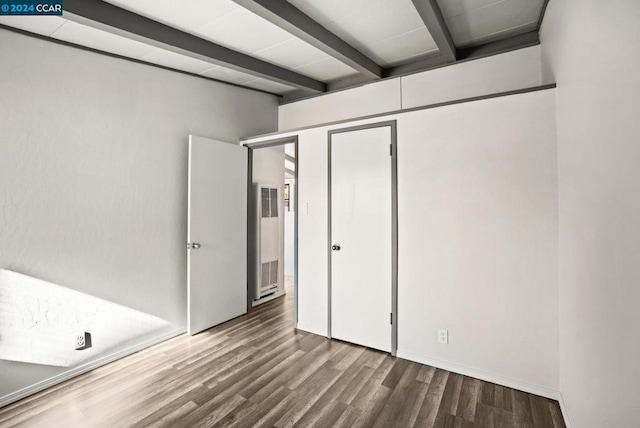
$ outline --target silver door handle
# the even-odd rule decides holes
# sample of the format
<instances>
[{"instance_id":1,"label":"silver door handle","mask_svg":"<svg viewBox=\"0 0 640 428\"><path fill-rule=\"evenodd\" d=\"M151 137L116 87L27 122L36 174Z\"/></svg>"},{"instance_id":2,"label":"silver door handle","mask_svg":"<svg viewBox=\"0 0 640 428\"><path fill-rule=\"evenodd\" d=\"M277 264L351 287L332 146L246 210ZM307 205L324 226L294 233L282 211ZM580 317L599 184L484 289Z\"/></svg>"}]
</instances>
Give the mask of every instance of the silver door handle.
<instances>
[{"instance_id":1,"label":"silver door handle","mask_svg":"<svg viewBox=\"0 0 640 428\"><path fill-rule=\"evenodd\" d=\"M188 243L187 245L187 249L193 249L195 250L201 248L201 244L196 242L192 242L194 243Z\"/></svg>"}]
</instances>

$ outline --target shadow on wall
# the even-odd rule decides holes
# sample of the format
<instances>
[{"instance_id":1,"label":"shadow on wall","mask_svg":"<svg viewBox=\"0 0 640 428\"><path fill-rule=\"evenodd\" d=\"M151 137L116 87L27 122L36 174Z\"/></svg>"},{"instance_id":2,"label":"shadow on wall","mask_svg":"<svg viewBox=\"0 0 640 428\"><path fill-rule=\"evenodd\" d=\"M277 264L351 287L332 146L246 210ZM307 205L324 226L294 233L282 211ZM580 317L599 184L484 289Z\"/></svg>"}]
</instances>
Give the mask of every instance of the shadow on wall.
<instances>
[{"instance_id":1,"label":"shadow on wall","mask_svg":"<svg viewBox=\"0 0 640 428\"><path fill-rule=\"evenodd\" d=\"M8 270L0 270L0 360L65 368L79 365L104 355L135 339L166 330L171 326L169 322L151 315L57 285ZM75 348L84 348L83 344L77 342L76 336L87 332L91 335L91 347L80 350ZM0 397L3 388L0 384Z\"/></svg>"}]
</instances>

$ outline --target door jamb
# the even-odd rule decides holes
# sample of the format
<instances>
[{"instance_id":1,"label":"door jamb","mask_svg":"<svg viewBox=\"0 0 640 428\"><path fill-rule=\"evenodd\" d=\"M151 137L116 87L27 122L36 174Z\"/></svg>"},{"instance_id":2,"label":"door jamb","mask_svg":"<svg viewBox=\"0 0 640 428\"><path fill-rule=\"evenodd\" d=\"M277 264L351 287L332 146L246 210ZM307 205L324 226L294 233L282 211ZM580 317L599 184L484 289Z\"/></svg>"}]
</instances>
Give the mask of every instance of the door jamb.
<instances>
[{"instance_id":1,"label":"door jamb","mask_svg":"<svg viewBox=\"0 0 640 428\"><path fill-rule=\"evenodd\" d=\"M247 259L251 260L252 255L250 253L252 247L251 244L250 227L253 198L251 197L253 189L253 154L254 150L265 148L280 146L288 144L294 144L295 150L295 168L294 211L294 328L297 328L298 322L298 225L299 221L298 198L299 185L298 180L299 175L298 168L299 163L298 134L286 137L273 139L252 143L247 143L243 145L248 148L248 187L247 192L248 202L247 207L248 211L247 216L247 240ZM247 280L247 313L253 309L253 289Z\"/></svg>"},{"instance_id":2,"label":"door jamb","mask_svg":"<svg viewBox=\"0 0 640 428\"><path fill-rule=\"evenodd\" d=\"M332 235L332 208L331 175L332 135L341 133L383 127L390 127L391 135L391 166L392 196L391 200L392 210L392 247L391 316L392 329L391 330L391 356L397 356L398 330L398 193L397 170L397 120L391 120L331 130L328 133L328 246L328 337L331 338L331 327L332 282L331 278L332 256L331 243Z\"/></svg>"}]
</instances>

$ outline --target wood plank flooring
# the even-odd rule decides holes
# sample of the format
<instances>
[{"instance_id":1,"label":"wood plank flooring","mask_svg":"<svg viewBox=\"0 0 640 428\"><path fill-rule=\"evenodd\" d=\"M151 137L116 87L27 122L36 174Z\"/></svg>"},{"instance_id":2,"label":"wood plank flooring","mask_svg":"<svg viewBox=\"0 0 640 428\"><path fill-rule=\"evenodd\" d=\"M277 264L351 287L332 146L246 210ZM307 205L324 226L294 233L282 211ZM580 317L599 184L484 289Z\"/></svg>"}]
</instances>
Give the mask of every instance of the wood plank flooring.
<instances>
[{"instance_id":1,"label":"wood plank flooring","mask_svg":"<svg viewBox=\"0 0 640 428\"><path fill-rule=\"evenodd\" d=\"M0 427L340 427L547 427L554 428L565 427L557 402L472 378L395 358L381 352L299 331L293 330L293 292L283 297L259 306L250 313L193 337L183 335L105 366L6 407L0 410Z\"/></svg>"}]
</instances>

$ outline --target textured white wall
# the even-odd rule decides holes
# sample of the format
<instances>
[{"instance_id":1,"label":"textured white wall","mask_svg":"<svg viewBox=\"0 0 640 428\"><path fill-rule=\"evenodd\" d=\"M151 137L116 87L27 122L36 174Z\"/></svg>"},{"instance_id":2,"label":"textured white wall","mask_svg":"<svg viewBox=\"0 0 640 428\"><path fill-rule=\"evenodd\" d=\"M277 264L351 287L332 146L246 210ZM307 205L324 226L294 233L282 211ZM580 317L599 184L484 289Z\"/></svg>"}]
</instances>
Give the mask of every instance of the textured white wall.
<instances>
[{"instance_id":1,"label":"textured white wall","mask_svg":"<svg viewBox=\"0 0 640 428\"><path fill-rule=\"evenodd\" d=\"M638 363L640 352L640 285L640 167L640 128L638 117L640 110L640 63L637 48L640 37L640 2L633 0L606 2L591 0L553 0L549 4L541 31L545 79L557 82L560 246L560 388L573 426L581 428L612 427L637 427L640 398L640 371Z\"/></svg>"},{"instance_id":2,"label":"textured white wall","mask_svg":"<svg viewBox=\"0 0 640 428\"><path fill-rule=\"evenodd\" d=\"M188 134L195 134L232 142L244 136L273 131L277 125L277 99L272 96L51 43L0 29L0 197L0 268L6 268L55 283L162 318L178 328L186 323L186 214ZM59 372L17 363L0 362L1 382L14 388L29 385Z\"/></svg>"},{"instance_id":3,"label":"textured white wall","mask_svg":"<svg viewBox=\"0 0 640 428\"><path fill-rule=\"evenodd\" d=\"M403 77L372 83L359 87L279 106L279 130L283 131L341 120L394 111L402 109L538 86L542 84L541 69L541 50L539 45L506 53L461 63Z\"/></svg>"},{"instance_id":4,"label":"textured white wall","mask_svg":"<svg viewBox=\"0 0 640 428\"><path fill-rule=\"evenodd\" d=\"M170 323L157 317L100 299L71 289L0 268L0 359L13 361L64 367L74 366L93 359L135 339L148 339L149 335L167 333L171 328ZM92 347L84 350L74 350L74 336L84 332L91 333ZM12 391L4 391L4 385L0 383L0 396Z\"/></svg>"}]
</instances>

